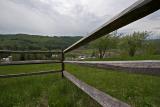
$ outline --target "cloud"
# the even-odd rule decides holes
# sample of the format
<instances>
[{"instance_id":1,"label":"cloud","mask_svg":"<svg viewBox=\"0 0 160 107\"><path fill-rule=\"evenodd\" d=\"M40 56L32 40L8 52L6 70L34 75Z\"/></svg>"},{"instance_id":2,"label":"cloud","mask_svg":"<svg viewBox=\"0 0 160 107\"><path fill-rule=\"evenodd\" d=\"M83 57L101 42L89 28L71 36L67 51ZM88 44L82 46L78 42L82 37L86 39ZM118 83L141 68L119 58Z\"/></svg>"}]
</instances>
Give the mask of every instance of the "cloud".
<instances>
[{"instance_id":1,"label":"cloud","mask_svg":"<svg viewBox=\"0 0 160 107\"><path fill-rule=\"evenodd\" d=\"M137 0L102 0L1 0L0 3L0 33L27 33L31 34L52 35L60 35L58 36L65 35L71 35L73 36L80 35L84 36L96 29L104 23L123 10L132 4ZM159 18L160 20L160 13L159 11L139 21L120 29L119 31L124 32L130 32L134 30L146 30L144 29L151 30L156 32L160 32L159 29L154 29L160 27L157 23L160 23ZM139 22L141 22L140 26L137 27L137 23L139 25Z\"/></svg>"},{"instance_id":2,"label":"cloud","mask_svg":"<svg viewBox=\"0 0 160 107\"><path fill-rule=\"evenodd\" d=\"M156 36L159 35L160 37L160 11L158 11L156 12L151 14L147 16L146 17L132 23L124 27L119 29L120 32L131 33L133 33L135 31L146 31L154 33L152 34Z\"/></svg>"}]
</instances>

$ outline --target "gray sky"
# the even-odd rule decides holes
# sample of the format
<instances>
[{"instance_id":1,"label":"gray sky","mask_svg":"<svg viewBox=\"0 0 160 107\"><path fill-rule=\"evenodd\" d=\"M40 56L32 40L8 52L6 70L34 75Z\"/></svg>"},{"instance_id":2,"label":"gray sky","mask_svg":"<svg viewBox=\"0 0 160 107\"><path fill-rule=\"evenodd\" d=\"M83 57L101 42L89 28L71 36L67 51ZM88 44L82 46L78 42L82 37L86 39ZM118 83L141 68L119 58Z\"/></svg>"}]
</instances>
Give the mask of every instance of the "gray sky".
<instances>
[{"instance_id":1,"label":"gray sky","mask_svg":"<svg viewBox=\"0 0 160 107\"><path fill-rule=\"evenodd\" d=\"M117 14L138 0L0 0L0 33L22 33L33 34L48 35L73 36L80 35L85 36L97 28ZM119 32L130 33L134 31L151 31L157 34L160 34L160 10L142 19L131 24L120 29L119 28Z\"/></svg>"}]
</instances>

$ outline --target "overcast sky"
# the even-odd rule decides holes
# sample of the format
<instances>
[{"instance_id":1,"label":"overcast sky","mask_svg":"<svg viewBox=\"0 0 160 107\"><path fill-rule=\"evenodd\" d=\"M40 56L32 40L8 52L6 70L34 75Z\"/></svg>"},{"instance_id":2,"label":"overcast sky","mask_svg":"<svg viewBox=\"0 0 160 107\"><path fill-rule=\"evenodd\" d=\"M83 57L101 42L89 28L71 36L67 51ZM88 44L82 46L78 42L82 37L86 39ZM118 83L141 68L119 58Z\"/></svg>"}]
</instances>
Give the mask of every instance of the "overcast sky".
<instances>
[{"instance_id":1,"label":"overcast sky","mask_svg":"<svg viewBox=\"0 0 160 107\"><path fill-rule=\"evenodd\" d=\"M49 35L54 36L52 35L61 36L85 36L106 22L114 16L138 0L0 0L0 33L8 33L6 34L17 33L37 34L44 35ZM131 24L120 29L119 28L119 32L128 33L135 31L151 31L157 34L160 34L160 10L142 19Z\"/></svg>"}]
</instances>

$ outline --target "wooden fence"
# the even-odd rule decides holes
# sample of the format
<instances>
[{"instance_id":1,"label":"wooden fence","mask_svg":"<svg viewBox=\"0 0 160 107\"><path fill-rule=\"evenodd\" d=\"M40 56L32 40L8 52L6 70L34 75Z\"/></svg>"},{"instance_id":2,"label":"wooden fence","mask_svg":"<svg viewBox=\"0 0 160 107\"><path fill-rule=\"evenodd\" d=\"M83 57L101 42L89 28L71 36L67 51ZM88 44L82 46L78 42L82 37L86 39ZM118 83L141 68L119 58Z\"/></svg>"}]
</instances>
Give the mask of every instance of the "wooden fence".
<instances>
[{"instance_id":1,"label":"wooden fence","mask_svg":"<svg viewBox=\"0 0 160 107\"><path fill-rule=\"evenodd\" d=\"M61 54L61 58L60 59L55 61L53 60L39 60L23 61L17 61L5 62L1 62L0 65L1 66L17 65L21 65L34 64L41 64L56 63L60 63L61 65L61 69L59 70L53 71L55 70L47 71L42 71L36 72L26 73L12 74L0 75L0 78L6 78L21 77L27 76L38 75L43 75L51 73L59 73L61 72L63 78L64 64L64 55L63 51L59 52L61 51L17 51L5 50L1 50L0 53L1 55L1 53L6 54L4 53L9 54L13 53L18 54L31 54L35 53L33 54L42 53L48 53L57 54Z\"/></svg>"},{"instance_id":2,"label":"wooden fence","mask_svg":"<svg viewBox=\"0 0 160 107\"><path fill-rule=\"evenodd\" d=\"M119 14L114 17L96 30L92 32L87 36L81 39L72 45L67 48L63 51L59 52L60 51L16 51L4 50L0 51L0 55L2 52L3 54L6 53L6 54L11 53L15 53L19 54L23 53L27 54L29 53L33 54L38 53L54 53L61 54L61 58L59 62L55 61L51 62L49 61L47 62L43 61L33 62L35 61L29 62L19 62L7 63L3 63L0 65L10 65L27 64L32 64L49 63L61 63L61 70L57 71L46 71L27 73L16 74L0 75L0 78L20 77L25 76L37 75L41 75L51 73L56 73L61 72L63 78L64 75L63 72L65 70L64 59L65 59L64 54L65 53L69 52L82 46L105 35L112 32L113 31L118 29L133 22L150 14L160 9L160 0L138 0L137 2L127 8ZM113 106L115 107L119 107L118 104L117 106ZM65 75L67 75L66 72Z\"/></svg>"}]
</instances>

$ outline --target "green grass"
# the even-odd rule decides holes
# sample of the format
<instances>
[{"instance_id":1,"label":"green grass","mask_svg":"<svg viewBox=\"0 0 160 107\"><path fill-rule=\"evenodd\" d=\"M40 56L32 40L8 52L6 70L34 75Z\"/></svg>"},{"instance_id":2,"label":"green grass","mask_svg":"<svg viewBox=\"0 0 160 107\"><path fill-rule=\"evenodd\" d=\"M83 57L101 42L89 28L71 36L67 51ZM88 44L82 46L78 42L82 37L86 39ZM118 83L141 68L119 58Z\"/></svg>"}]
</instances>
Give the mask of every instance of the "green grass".
<instances>
[{"instance_id":1,"label":"green grass","mask_svg":"<svg viewBox=\"0 0 160 107\"><path fill-rule=\"evenodd\" d=\"M92 59L84 59L89 61L91 60L92 62L92 60L95 61L120 61L133 60L160 60L160 55L137 55L133 57L127 56L116 56L107 58L99 59L100 58Z\"/></svg>"},{"instance_id":2,"label":"green grass","mask_svg":"<svg viewBox=\"0 0 160 107\"><path fill-rule=\"evenodd\" d=\"M159 107L160 103L160 77L157 77L145 75L135 74L131 74L123 72L117 72L110 70L99 69L87 67L76 65L67 64L66 67L67 71L68 71L80 79L89 84L97 88L98 89L103 91L112 96L125 102L126 102L134 107Z\"/></svg>"},{"instance_id":3,"label":"green grass","mask_svg":"<svg viewBox=\"0 0 160 107\"><path fill-rule=\"evenodd\" d=\"M24 73L35 72L39 71L54 70L60 70L61 68L62 67L58 64L39 64L35 65L22 65L14 66L16 65L6 66L0 66L0 75L5 74L7 74L12 73L10 74L19 73Z\"/></svg>"},{"instance_id":4,"label":"green grass","mask_svg":"<svg viewBox=\"0 0 160 107\"><path fill-rule=\"evenodd\" d=\"M12 78L0 79L0 107L45 107L44 105L48 103L49 107L98 107L101 106L94 101L87 95L71 83L71 82L64 78L62 80L61 75L62 74L48 74L50 75L36 76L26 77ZM29 65L9 66L1 66L0 69L0 74L19 73L26 72L30 72L34 71L34 72L43 70L59 69L58 65L54 66L51 64L41 64L37 65Z\"/></svg>"},{"instance_id":5,"label":"green grass","mask_svg":"<svg viewBox=\"0 0 160 107\"><path fill-rule=\"evenodd\" d=\"M0 79L0 107L34 107L43 105L46 101L50 107L99 107L99 105L88 96L75 86L71 82L64 78L62 79L60 74L48 74L50 75L36 76L26 77L14 78L4 79ZM128 103L134 107L159 107L160 103L160 92L159 94L160 86L160 78L158 77L144 75L136 74L131 74L123 72L116 72L111 70L107 70L87 67L76 65L66 64L66 70L85 82L95 87L100 90L101 90L114 97ZM40 71L51 70L55 69L56 70L60 69L60 66L52 64L39 64L37 65L30 65L8 66L0 66L0 74L20 73L25 72L35 72Z\"/></svg>"}]
</instances>

